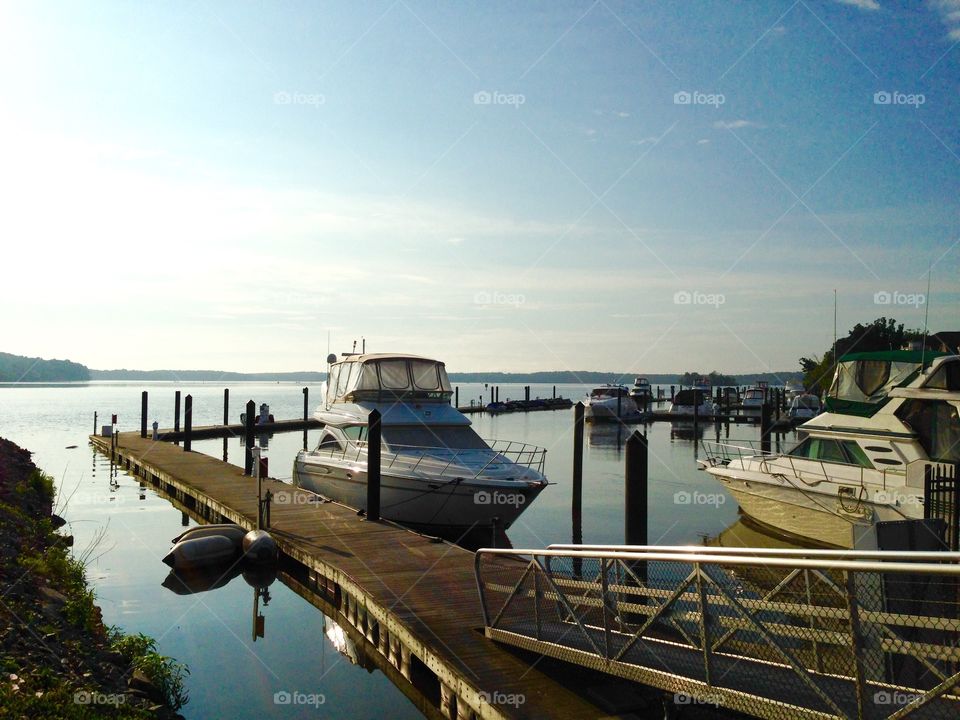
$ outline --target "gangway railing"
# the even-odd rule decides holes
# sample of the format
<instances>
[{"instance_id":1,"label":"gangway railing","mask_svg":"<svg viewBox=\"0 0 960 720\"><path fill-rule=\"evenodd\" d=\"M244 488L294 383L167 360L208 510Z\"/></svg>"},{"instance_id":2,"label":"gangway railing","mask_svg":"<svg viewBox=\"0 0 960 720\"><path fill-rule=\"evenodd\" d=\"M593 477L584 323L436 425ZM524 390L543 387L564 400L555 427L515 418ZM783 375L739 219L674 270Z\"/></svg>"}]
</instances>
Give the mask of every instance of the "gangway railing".
<instances>
[{"instance_id":1,"label":"gangway railing","mask_svg":"<svg viewBox=\"0 0 960 720\"><path fill-rule=\"evenodd\" d=\"M687 547L605 546L580 550L560 546L545 550L479 550L476 555L476 575L488 638L676 693L679 702L709 703L764 718L840 718L852 720L953 719L960 716L960 555L953 553L884 552Z\"/></svg>"}]
</instances>

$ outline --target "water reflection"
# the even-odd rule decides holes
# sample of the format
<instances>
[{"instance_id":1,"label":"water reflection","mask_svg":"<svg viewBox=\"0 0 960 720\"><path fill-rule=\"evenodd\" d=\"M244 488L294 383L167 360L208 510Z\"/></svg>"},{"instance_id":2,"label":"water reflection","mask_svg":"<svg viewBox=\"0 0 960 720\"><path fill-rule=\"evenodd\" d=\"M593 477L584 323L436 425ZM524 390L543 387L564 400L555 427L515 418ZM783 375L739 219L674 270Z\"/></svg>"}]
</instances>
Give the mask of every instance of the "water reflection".
<instances>
[{"instance_id":1,"label":"water reflection","mask_svg":"<svg viewBox=\"0 0 960 720\"><path fill-rule=\"evenodd\" d=\"M587 444L589 448L600 452L596 453L601 457L620 458L626 439L634 431L619 423L589 423L587 437Z\"/></svg>"}]
</instances>

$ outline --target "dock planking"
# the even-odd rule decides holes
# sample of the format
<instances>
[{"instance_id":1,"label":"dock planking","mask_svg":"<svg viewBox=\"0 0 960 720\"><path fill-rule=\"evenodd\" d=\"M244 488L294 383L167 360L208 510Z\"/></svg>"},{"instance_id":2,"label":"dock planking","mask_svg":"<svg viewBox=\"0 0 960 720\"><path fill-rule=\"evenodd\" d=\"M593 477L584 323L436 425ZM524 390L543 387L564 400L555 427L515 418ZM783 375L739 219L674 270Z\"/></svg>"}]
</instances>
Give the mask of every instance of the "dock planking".
<instances>
[{"instance_id":1,"label":"dock planking","mask_svg":"<svg viewBox=\"0 0 960 720\"><path fill-rule=\"evenodd\" d=\"M366 522L350 509L334 503L315 502L314 496L279 481L265 479L262 487L277 496L271 507L271 532L282 552L337 588L346 620L365 628L368 639L378 636L380 651L409 670L411 656L435 674L442 688L441 714L459 718L545 718L568 719L611 718L610 714L505 648L485 638L474 569L474 553L451 544L435 541L387 522ZM229 521L253 529L257 514L256 479L243 475L242 469L201 453L187 452L177 446L140 437L138 433L120 433L112 449L116 460L184 505L214 521ZM111 438L91 437L93 444L108 455L111 451ZM521 696L523 703L495 702Z\"/></svg>"}]
</instances>

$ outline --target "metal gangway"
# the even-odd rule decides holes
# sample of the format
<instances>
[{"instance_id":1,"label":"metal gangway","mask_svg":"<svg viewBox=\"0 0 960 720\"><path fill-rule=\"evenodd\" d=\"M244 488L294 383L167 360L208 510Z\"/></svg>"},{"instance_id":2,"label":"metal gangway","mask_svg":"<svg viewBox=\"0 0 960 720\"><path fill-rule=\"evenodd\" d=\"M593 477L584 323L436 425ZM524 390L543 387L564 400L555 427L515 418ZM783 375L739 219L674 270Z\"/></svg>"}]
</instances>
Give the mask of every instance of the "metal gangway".
<instances>
[{"instance_id":1,"label":"metal gangway","mask_svg":"<svg viewBox=\"0 0 960 720\"><path fill-rule=\"evenodd\" d=\"M709 704L764 718L839 718L853 720L960 719L960 552L879 552L751 548L553 545L546 549L481 549L476 553L475 567L487 638L671 692L675 704Z\"/></svg>"}]
</instances>

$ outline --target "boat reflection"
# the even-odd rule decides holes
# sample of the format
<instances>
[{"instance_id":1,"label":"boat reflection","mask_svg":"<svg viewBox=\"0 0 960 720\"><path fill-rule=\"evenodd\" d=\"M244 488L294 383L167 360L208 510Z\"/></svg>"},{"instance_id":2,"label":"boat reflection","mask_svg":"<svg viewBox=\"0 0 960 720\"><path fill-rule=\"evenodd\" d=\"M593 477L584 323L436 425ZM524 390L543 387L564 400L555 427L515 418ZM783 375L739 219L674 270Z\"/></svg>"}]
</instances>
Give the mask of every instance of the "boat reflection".
<instances>
[{"instance_id":1,"label":"boat reflection","mask_svg":"<svg viewBox=\"0 0 960 720\"><path fill-rule=\"evenodd\" d=\"M363 668L371 673L375 670L376 666L366 652L363 644L355 643L341 625L324 615L325 635L333 647L352 664Z\"/></svg>"},{"instance_id":2,"label":"boat reflection","mask_svg":"<svg viewBox=\"0 0 960 720\"><path fill-rule=\"evenodd\" d=\"M597 451L598 456L618 458L621 456L626 440L632 431L620 423L592 423L588 425L587 444L590 449Z\"/></svg>"}]
</instances>

